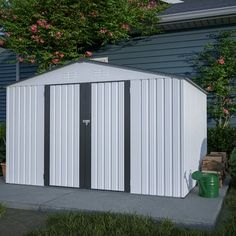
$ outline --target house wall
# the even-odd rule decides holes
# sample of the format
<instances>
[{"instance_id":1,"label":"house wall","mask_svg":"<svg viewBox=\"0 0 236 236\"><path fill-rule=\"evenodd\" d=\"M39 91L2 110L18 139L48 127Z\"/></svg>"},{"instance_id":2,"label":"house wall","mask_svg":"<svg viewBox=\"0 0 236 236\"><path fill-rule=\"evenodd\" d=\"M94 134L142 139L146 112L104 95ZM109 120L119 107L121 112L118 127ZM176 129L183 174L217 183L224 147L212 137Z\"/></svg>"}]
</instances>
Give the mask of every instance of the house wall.
<instances>
[{"instance_id":1,"label":"house wall","mask_svg":"<svg viewBox=\"0 0 236 236\"><path fill-rule=\"evenodd\" d=\"M94 54L94 57L108 57L108 62L113 64L129 66L129 67L143 69L156 72L172 73L178 75L183 75L191 78L197 75L194 66L194 59L198 53L202 51L205 45L214 41L213 36L218 34L219 32L229 30L236 30L236 25L232 26L226 26L201 29L189 30L165 33L153 36L141 38L137 38L115 45L106 47ZM236 127L236 116L230 122ZM208 126L214 125L214 122L210 119L208 119Z\"/></svg>"},{"instance_id":2,"label":"house wall","mask_svg":"<svg viewBox=\"0 0 236 236\"><path fill-rule=\"evenodd\" d=\"M4 49L0 47L0 122L5 122L6 120L6 86L7 86L15 82L19 79L25 79L30 77L34 75L38 67L26 64L16 64L16 55L9 50Z\"/></svg>"}]
</instances>

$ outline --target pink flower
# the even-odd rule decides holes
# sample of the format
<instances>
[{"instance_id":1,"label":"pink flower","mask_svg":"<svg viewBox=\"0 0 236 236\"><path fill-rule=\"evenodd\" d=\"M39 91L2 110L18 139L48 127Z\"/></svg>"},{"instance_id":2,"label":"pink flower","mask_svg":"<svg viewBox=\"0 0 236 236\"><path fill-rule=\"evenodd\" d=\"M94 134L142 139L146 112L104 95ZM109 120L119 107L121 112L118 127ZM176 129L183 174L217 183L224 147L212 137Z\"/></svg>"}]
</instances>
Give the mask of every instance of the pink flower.
<instances>
[{"instance_id":1,"label":"pink flower","mask_svg":"<svg viewBox=\"0 0 236 236\"><path fill-rule=\"evenodd\" d=\"M218 64L222 65L225 64L224 58L222 57L221 56L218 60Z\"/></svg>"},{"instance_id":2,"label":"pink flower","mask_svg":"<svg viewBox=\"0 0 236 236\"><path fill-rule=\"evenodd\" d=\"M127 31L130 30L130 26L127 24L123 24L122 23L121 28Z\"/></svg>"},{"instance_id":3,"label":"pink flower","mask_svg":"<svg viewBox=\"0 0 236 236\"><path fill-rule=\"evenodd\" d=\"M24 58L22 57L18 57L18 60L21 64L24 60Z\"/></svg>"},{"instance_id":4,"label":"pink flower","mask_svg":"<svg viewBox=\"0 0 236 236\"><path fill-rule=\"evenodd\" d=\"M12 36L11 35L11 33L9 32L7 32L4 34L8 37Z\"/></svg>"},{"instance_id":5,"label":"pink flower","mask_svg":"<svg viewBox=\"0 0 236 236\"><path fill-rule=\"evenodd\" d=\"M31 32L34 33L38 32L38 30L37 25L32 25L30 28Z\"/></svg>"},{"instance_id":6,"label":"pink flower","mask_svg":"<svg viewBox=\"0 0 236 236\"><path fill-rule=\"evenodd\" d=\"M62 33L58 31L58 33L57 31L55 35L56 39L60 39L62 35Z\"/></svg>"},{"instance_id":7,"label":"pink flower","mask_svg":"<svg viewBox=\"0 0 236 236\"><path fill-rule=\"evenodd\" d=\"M60 61L61 60L57 58L53 58L55 59L52 59L52 63L54 64L58 64Z\"/></svg>"},{"instance_id":8,"label":"pink flower","mask_svg":"<svg viewBox=\"0 0 236 236\"><path fill-rule=\"evenodd\" d=\"M0 40L0 46L3 46L5 43L5 41L1 39Z\"/></svg>"},{"instance_id":9,"label":"pink flower","mask_svg":"<svg viewBox=\"0 0 236 236\"><path fill-rule=\"evenodd\" d=\"M224 112L227 116L229 114L229 110L225 108L223 108L223 114Z\"/></svg>"},{"instance_id":10,"label":"pink flower","mask_svg":"<svg viewBox=\"0 0 236 236\"><path fill-rule=\"evenodd\" d=\"M157 5L156 1L150 1L147 5L147 9L151 9L156 7Z\"/></svg>"},{"instance_id":11,"label":"pink flower","mask_svg":"<svg viewBox=\"0 0 236 236\"><path fill-rule=\"evenodd\" d=\"M113 33L109 31L108 34L110 37L113 37Z\"/></svg>"},{"instance_id":12,"label":"pink flower","mask_svg":"<svg viewBox=\"0 0 236 236\"><path fill-rule=\"evenodd\" d=\"M92 11L90 15L94 17L97 17L98 15L97 11Z\"/></svg>"},{"instance_id":13,"label":"pink flower","mask_svg":"<svg viewBox=\"0 0 236 236\"><path fill-rule=\"evenodd\" d=\"M49 25L48 23L45 27L46 29L50 29L51 27L50 23Z\"/></svg>"},{"instance_id":14,"label":"pink flower","mask_svg":"<svg viewBox=\"0 0 236 236\"><path fill-rule=\"evenodd\" d=\"M42 39L39 40L42 45L45 41Z\"/></svg>"},{"instance_id":15,"label":"pink flower","mask_svg":"<svg viewBox=\"0 0 236 236\"><path fill-rule=\"evenodd\" d=\"M36 60L33 58L31 58L30 61L32 64L35 64Z\"/></svg>"},{"instance_id":16,"label":"pink flower","mask_svg":"<svg viewBox=\"0 0 236 236\"><path fill-rule=\"evenodd\" d=\"M63 53L60 53L59 55L62 59L65 55Z\"/></svg>"},{"instance_id":17,"label":"pink flower","mask_svg":"<svg viewBox=\"0 0 236 236\"><path fill-rule=\"evenodd\" d=\"M104 34L105 34L109 31L107 29L103 28L99 30L99 33Z\"/></svg>"},{"instance_id":18,"label":"pink flower","mask_svg":"<svg viewBox=\"0 0 236 236\"><path fill-rule=\"evenodd\" d=\"M44 27L42 28L46 27L47 23L47 21L43 19L44 20L37 20L37 24L42 27Z\"/></svg>"},{"instance_id":19,"label":"pink flower","mask_svg":"<svg viewBox=\"0 0 236 236\"><path fill-rule=\"evenodd\" d=\"M85 54L85 56L90 57L94 54L90 51L86 51Z\"/></svg>"},{"instance_id":20,"label":"pink flower","mask_svg":"<svg viewBox=\"0 0 236 236\"><path fill-rule=\"evenodd\" d=\"M213 90L212 86L210 84L206 89L206 91L210 91L209 92Z\"/></svg>"}]
</instances>

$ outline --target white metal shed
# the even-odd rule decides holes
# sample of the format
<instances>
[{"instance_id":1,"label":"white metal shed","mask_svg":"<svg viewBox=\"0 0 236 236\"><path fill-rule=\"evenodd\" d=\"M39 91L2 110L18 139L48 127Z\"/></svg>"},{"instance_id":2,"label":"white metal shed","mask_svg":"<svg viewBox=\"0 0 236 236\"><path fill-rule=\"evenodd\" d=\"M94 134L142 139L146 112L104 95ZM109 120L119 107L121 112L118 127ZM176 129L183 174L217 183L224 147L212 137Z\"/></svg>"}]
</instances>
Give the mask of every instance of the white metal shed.
<instances>
[{"instance_id":1,"label":"white metal shed","mask_svg":"<svg viewBox=\"0 0 236 236\"><path fill-rule=\"evenodd\" d=\"M207 120L206 115L206 93L188 79L175 76L130 69L99 62L84 61L74 63L11 85L7 89L7 183L37 185L63 186L105 190L123 191L139 194L179 197L185 197L195 184L191 177L191 173L199 168L199 161L206 153Z\"/></svg>"}]
</instances>

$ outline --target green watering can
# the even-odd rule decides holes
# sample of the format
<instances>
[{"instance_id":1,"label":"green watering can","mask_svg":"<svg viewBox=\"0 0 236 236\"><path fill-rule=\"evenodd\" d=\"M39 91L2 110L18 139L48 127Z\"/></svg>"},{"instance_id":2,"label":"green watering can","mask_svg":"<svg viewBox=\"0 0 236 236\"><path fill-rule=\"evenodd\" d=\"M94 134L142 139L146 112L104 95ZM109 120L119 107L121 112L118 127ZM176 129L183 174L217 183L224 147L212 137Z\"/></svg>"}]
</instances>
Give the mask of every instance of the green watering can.
<instances>
[{"instance_id":1,"label":"green watering can","mask_svg":"<svg viewBox=\"0 0 236 236\"><path fill-rule=\"evenodd\" d=\"M198 181L199 189L199 195L203 197L210 198L215 198L219 196L219 177L217 174L207 173L203 173L199 171L195 171L192 175L192 177L193 179Z\"/></svg>"}]
</instances>

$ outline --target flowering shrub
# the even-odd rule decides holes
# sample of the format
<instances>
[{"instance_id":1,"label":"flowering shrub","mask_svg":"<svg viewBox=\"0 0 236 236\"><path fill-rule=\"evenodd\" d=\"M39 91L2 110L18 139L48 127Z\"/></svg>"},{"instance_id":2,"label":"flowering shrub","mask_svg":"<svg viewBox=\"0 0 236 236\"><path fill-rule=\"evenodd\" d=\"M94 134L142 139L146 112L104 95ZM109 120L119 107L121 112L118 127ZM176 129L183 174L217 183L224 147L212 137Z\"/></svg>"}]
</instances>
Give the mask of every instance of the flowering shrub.
<instances>
[{"instance_id":1,"label":"flowering shrub","mask_svg":"<svg viewBox=\"0 0 236 236\"><path fill-rule=\"evenodd\" d=\"M233 32L225 32L216 37L216 43L214 44L207 45L203 51L198 58L198 68L199 76L196 80L209 94L209 98L208 111L209 115L216 123L216 127L224 128L229 125L229 121L236 113L236 93L235 89L236 63L236 41L232 38Z\"/></svg>"},{"instance_id":2,"label":"flowering shrub","mask_svg":"<svg viewBox=\"0 0 236 236\"><path fill-rule=\"evenodd\" d=\"M157 25L158 22L157 13L167 5L162 3L157 0L121 0L117 1L113 0L82 0L78 1L70 0L65 1L63 0L8 0L0 0L0 25L4 26L5 36L0 38L0 46L4 45L19 55L18 58L19 62L26 61L30 63L36 63L40 66L40 70L45 70L56 64L60 64L83 57L92 57L92 51L105 44L129 37L133 35L148 34L153 34L158 32Z\"/></svg>"}]
</instances>

